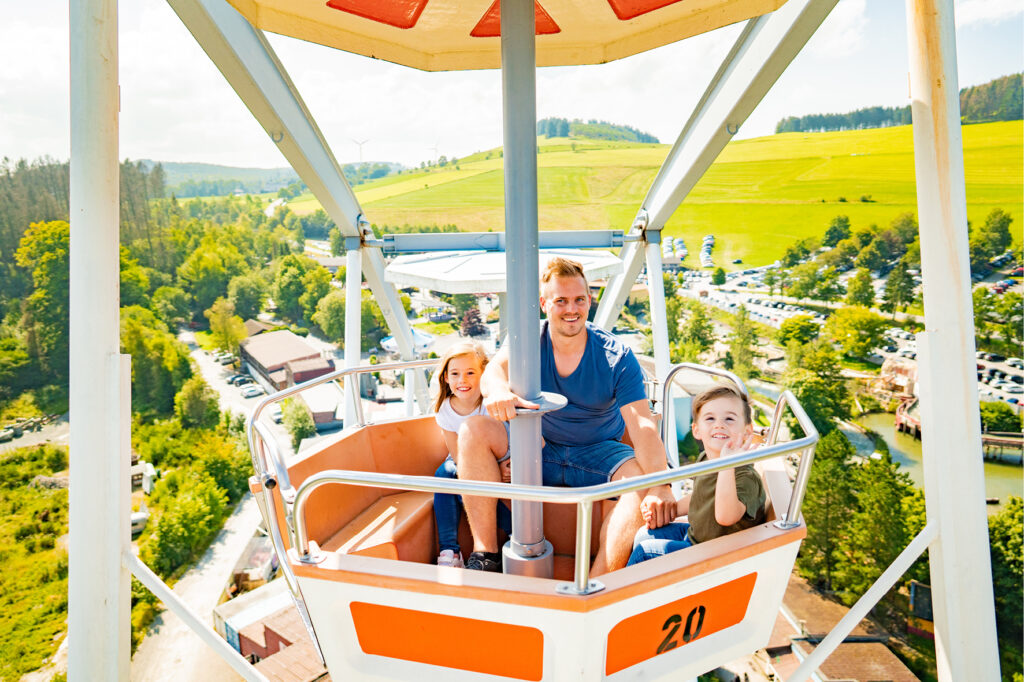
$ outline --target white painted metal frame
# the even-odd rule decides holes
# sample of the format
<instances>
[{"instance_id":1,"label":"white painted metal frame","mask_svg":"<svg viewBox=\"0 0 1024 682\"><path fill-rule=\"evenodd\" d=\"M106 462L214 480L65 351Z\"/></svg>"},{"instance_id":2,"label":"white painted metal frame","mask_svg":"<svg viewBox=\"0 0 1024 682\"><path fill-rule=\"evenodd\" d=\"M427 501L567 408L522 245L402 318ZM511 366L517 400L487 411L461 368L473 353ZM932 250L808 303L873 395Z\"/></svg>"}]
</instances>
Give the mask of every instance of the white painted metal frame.
<instances>
[{"instance_id":1,"label":"white painted metal frame","mask_svg":"<svg viewBox=\"0 0 1024 682\"><path fill-rule=\"evenodd\" d=\"M318 200L345 237L362 237L360 222L362 210L330 148L284 68L264 35L224 0L168 0L169 4ZM395 288L384 279L384 261L379 249L361 248L363 276L367 281L397 343L402 359L413 359L414 351L411 329ZM425 378L416 372L417 399L423 411L429 403ZM347 280L357 286L361 283L353 277Z\"/></svg>"},{"instance_id":2,"label":"white painted metal frame","mask_svg":"<svg viewBox=\"0 0 1024 682\"><path fill-rule=\"evenodd\" d=\"M130 361L119 353L119 273L118 53L116 0L72 0L70 7L70 96L71 120L70 207L70 443L68 613L69 675L71 680L128 680L130 657L130 573L122 558L130 548Z\"/></svg>"},{"instance_id":3,"label":"white painted metal frame","mask_svg":"<svg viewBox=\"0 0 1024 682\"><path fill-rule=\"evenodd\" d=\"M937 525L937 537L929 552L934 613L937 671L940 680L999 680L999 661L985 504L984 474L975 368L972 284L970 274L953 0L907 0L908 50L926 331L919 335L919 370L926 507L929 524Z\"/></svg>"},{"instance_id":4,"label":"white painted metal frame","mask_svg":"<svg viewBox=\"0 0 1024 682\"><path fill-rule=\"evenodd\" d=\"M911 554L930 546L936 620L936 650L940 680L998 679L999 669L984 507L977 404L970 375L974 348L966 233L966 214L952 0L907 0L917 179L927 328L922 338L922 420L924 424L926 495L929 524L846 618L850 621L870 608ZM129 625L127 455L130 364L118 354L118 113L116 0L71 0L71 36L71 452L69 604L69 675L71 679L128 679ZM348 237L359 237L359 207L334 158L265 38L221 0L168 0L341 229ZM837 0L792 0L774 14L750 21L675 144L643 204L653 230L661 227L834 5ZM384 282L383 261L377 249L361 249L363 269L405 357L412 354L411 333L394 289ZM598 323L610 327L637 276L645 249L633 242L623 248L624 273L612 282L598 310ZM941 375L944 400L934 399ZM840 641L844 624L830 640ZM816 666L809 658L801 670Z\"/></svg>"}]
</instances>

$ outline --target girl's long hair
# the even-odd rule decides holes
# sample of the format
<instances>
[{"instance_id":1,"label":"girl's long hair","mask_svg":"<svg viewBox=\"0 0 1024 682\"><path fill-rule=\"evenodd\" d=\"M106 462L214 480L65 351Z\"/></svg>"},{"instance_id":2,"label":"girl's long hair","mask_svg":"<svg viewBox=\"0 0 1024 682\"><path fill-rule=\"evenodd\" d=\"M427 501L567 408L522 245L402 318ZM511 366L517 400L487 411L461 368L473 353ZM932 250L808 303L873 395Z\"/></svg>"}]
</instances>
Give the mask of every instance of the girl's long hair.
<instances>
[{"instance_id":1,"label":"girl's long hair","mask_svg":"<svg viewBox=\"0 0 1024 682\"><path fill-rule=\"evenodd\" d=\"M439 411L446 400L454 394L446 379L448 365L452 359L463 356L475 356L480 364L481 374L488 363L488 358L482 345L474 341L458 342L449 348L442 357L440 364L435 374L439 388L438 395L434 405L434 412Z\"/></svg>"}]
</instances>

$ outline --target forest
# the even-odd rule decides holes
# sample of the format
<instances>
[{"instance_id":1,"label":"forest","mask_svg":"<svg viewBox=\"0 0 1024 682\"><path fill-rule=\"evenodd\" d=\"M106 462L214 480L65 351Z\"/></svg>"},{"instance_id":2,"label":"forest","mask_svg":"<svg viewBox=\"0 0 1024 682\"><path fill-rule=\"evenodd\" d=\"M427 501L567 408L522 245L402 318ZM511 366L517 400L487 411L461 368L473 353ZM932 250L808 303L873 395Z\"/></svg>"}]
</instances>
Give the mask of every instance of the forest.
<instances>
[{"instance_id":1,"label":"forest","mask_svg":"<svg viewBox=\"0 0 1024 682\"><path fill-rule=\"evenodd\" d=\"M1014 74L999 78L984 84L960 89L961 121L966 124L1013 120L1021 120L1024 101L1022 94L1022 74ZM875 106L840 114L812 114L800 117L787 117L778 122L775 132L819 132L838 131L906 125L911 123L910 107L887 107Z\"/></svg>"}]
</instances>

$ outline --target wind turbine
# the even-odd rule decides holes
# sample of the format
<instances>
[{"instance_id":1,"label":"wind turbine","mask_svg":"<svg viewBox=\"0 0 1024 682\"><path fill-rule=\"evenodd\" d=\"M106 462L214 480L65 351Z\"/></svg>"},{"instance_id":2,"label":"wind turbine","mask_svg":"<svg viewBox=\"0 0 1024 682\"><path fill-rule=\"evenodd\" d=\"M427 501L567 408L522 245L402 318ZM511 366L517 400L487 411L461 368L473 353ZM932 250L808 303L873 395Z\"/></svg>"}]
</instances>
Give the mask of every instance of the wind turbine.
<instances>
[{"instance_id":1,"label":"wind turbine","mask_svg":"<svg viewBox=\"0 0 1024 682\"><path fill-rule=\"evenodd\" d=\"M350 138L353 143L359 147L359 162L362 163L363 161L363 145L370 140L367 139L363 140L357 140L353 138Z\"/></svg>"}]
</instances>

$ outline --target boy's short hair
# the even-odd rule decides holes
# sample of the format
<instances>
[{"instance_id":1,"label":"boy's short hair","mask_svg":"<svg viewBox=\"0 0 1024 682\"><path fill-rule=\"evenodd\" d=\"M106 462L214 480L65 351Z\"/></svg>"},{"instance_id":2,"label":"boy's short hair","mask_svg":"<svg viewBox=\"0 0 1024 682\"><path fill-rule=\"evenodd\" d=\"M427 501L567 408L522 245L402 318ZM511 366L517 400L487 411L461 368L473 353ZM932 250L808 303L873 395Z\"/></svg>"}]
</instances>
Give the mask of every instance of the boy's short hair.
<instances>
[{"instance_id":1,"label":"boy's short hair","mask_svg":"<svg viewBox=\"0 0 1024 682\"><path fill-rule=\"evenodd\" d=\"M732 386L724 385L718 385L702 392L694 398L692 406L692 419L696 421L704 405L713 400L721 398L733 398L738 400L742 403L743 407L742 413L746 424L752 424L752 410L747 396Z\"/></svg>"},{"instance_id":2,"label":"boy's short hair","mask_svg":"<svg viewBox=\"0 0 1024 682\"><path fill-rule=\"evenodd\" d=\"M562 277L566 278L579 277L583 279L585 284L587 284L587 279L582 264L576 261L562 257L553 257L545 266L541 274L540 281L542 285L547 283L555 277Z\"/></svg>"}]
</instances>

